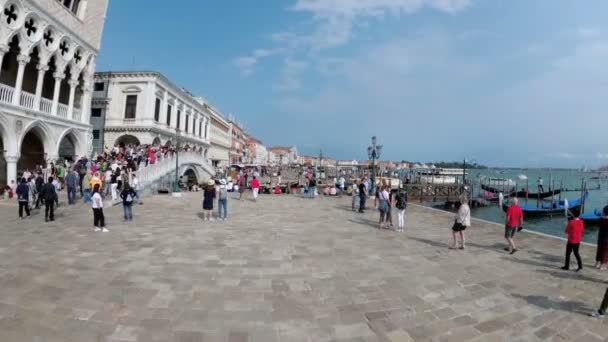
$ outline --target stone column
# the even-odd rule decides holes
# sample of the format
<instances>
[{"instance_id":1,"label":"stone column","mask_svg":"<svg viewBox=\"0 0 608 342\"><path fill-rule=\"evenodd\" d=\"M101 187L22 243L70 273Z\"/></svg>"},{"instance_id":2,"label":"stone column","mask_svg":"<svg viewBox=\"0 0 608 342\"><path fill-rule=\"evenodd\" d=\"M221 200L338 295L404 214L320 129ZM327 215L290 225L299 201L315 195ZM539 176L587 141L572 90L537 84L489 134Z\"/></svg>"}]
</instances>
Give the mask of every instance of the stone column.
<instances>
[{"instance_id":1,"label":"stone column","mask_svg":"<svg viewBox=\"0 0 608 342\"><path fill-rule=\"evenodd\" d=\"M9 184L13 180L17 183L18 183L17 174L17 163L21 155L17 154L7 154L4 156L7 164L7 184Z\"/></svg>"},{"instance_id":2,"label":"stone column","mask_svg":"<svg viewBox=\"0 0 608 342\"><path fill-rule=\"evenodd\" d=\"M92 86L92 82L86 78L84 79L83 94L81 100L81 119L83 123L90 124L91 104L92 94L93 90Z\"/></svg>"},{"instance_id":3,"label":"stone column","mask_svg":"<svg viewBox=\"0 0 608 342\"><path fill-rule=\"evenodd\" d=\"M42 94L44 78L45 74L49 69L48 65L38 64L37 67L38 73L37 80L35 97L34 104L34 109L36 110L40 110L40 106Z\"/></svg>"},{"instance_id":4,"label":"stone column","mask_svg":"<svg viewBox=\"0 0 608 342\"><path fill-rule=\"evenodd\" d=\"M68 82L69 86L69 91L68 110L67 117L70 119L74 120L74 109L75 91L78 84L78 79L71 78Z\"/></svg>"},{"instance_id":5,"label":"stone column","mask_svg":"<svg viewBox=\"0 0 608 342\"><path fill-rule=\"evenodd\" d=\"M18 68L15 89L15 91L13 95L12 104L18 106L20 105L20 101L22 89L23 79L25 68L27 64L30 60L30 56L22 55L21 54L17 56Z\"/></svg>"},{"instance_id":6,"label":"stone column","mask_svg":"<svg viewBox=\"0 0 608 342\"><path fill-rule=\"evenodd\" d=\"M66 75L62 72L55 72L53 75L55 82L54 87L54 91L52 105L51 114L56 117L58 108L61 83L65 76Z\"/></svg>"}]
</instances>

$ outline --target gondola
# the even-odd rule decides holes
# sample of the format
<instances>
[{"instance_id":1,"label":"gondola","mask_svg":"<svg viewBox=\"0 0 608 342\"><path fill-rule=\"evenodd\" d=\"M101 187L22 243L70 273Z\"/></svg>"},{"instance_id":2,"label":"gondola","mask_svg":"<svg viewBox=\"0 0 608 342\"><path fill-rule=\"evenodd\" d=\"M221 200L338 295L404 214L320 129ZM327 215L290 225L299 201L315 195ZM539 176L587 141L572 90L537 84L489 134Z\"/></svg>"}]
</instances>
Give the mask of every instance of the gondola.
<instances>
[{"instance_id":1,"label":"gondola","mask_svg":"<svg viewBox=\"0 0 608 342\"><path fill-rule=\"evenodd\" d=\"M579 218L583 220L586 225L599 225L600 220L602 217L602 212L596 209L594 212L588 213L584 213L579 216Z\"/></svg>"},{"instance_id":2,"label":"gondola","mask_svg":"<svg viewBox=\"0 0 608 342\"><path fill-rule=\"evenodd\" d=\"M565 201L563 200L547 204L543 203L539 206L533 205L520 205L520 209L521 208L525 216L535 216L558 215L565 215L566 209L571 213L575 215L581 211L581 208L588 195L587 191L581 198L568 202L567 208L565 206ZM502 205L503 211L507 212L510 207L503 202Z\"/></svg>"},{"instance_id":3,"label":"gondola","mask_svg":"<svg viewBox=\"0 0 608 342\"><path fill-rule=\"evenodd\" d=\"M515 192L511 190L504 196L508 197L514 197L534 199L542 199L549 198L556 195L559 195L562 191L561 189L557 189L553 191L549 191L541 193L527 193L525 190L521 191ZM494 193L505 192L495 188L482 184L481 187L483 190Z\"/></svg>"}]
</instances>

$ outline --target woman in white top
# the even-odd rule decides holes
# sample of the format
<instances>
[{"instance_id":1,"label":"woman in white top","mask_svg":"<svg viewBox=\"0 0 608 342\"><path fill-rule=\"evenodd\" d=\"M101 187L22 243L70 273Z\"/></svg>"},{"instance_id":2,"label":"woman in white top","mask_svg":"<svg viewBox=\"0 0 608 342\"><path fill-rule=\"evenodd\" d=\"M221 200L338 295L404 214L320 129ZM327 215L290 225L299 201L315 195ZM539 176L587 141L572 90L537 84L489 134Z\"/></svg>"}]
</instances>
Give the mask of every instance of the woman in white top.
<instances>
[{"instance_id":1,"label":"woman in white top","mask_svg":"<svg viewBox=\"0 0 608 342\"><path fill-rule=\"evenodd\" d=\"M103 200L99 192L99 184L95 184L93 191L92 202L92 209L93 211L95 232L110 232L105 226L105 219L103 211Z\"/></svg>"},{"instance_id":2,"label":"woman in white top","mask_svg":"<svg viewBox=\"0 0 608 342\"><path fill-rule=\"evenodd\" d=\"M389 193L387 190L387 186L383 186L381 190L379 191L378 196L378 209L380 213L379 224L379 229L387 228L389 227L385 225L388 223L388 215L390 215L390 206L391 206Z\"/></svg>"},{"instance_id":3,"label":"woman in white top","mask_svg":"<svg viewBox=\"0 0 608 342\"><path fill-rule=\"evenodd\" d=\"M453 234L453 244L452 249L465 249L465 232L466 228L470 226L470 222L471 218L470 213L470 209L466 198L461 198L461 205L457 213L456 217L455 222L452 228ZM458 247L457 240L457 235L461 236L460 237L460 247Z\"/></svg>"}]
</instances>

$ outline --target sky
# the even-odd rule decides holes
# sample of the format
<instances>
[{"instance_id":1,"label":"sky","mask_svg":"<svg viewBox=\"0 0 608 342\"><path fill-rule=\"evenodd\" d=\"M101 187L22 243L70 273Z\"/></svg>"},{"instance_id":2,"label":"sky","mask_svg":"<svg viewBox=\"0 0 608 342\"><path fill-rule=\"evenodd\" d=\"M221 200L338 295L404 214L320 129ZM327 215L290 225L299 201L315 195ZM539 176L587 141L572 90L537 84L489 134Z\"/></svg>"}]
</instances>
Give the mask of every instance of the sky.
<instances>
[{"instance_id":1,"label":"sky","mask_svg":"<svg viewBox=\"0 0 608 342\"><path fill-rule=\"evenodd\" d=\"M473 160L484 165L534 167L592 167L608 164L608 144L605 139L608 126L608 39L608 0L373 0L203 0L162 1L157 0L115 0L110 3L97 70L158 70L178 85L206 98L226 115L233 114L251 134L268 145L296 145L301 154L324 155L340 159L365 159L372 135L384 146L382 159L424 161Z\"/></svg>"}]
</instances>

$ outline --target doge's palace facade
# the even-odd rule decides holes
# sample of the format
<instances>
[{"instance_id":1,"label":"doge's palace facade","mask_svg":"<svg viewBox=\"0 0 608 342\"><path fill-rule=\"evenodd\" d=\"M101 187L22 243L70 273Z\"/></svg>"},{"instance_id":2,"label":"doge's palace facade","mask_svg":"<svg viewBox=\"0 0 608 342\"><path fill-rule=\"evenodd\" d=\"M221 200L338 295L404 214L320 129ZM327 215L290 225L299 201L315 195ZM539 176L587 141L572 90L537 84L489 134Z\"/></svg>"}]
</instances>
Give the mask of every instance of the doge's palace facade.
<instances>
[{"instance_id":1,"label":"doge's palace facade","mask_svg":"<svg viewBox=\"0 0 608 342\"><path fill-rule=\"evenodd\" d=\"M22 171L60 159L72 159L90 154L92 135L92 130L89 122L91 98L96 57L98 53L109 0L0 0L0 188L9 181L15 180Z\"/></svg>"}]
</instances>

